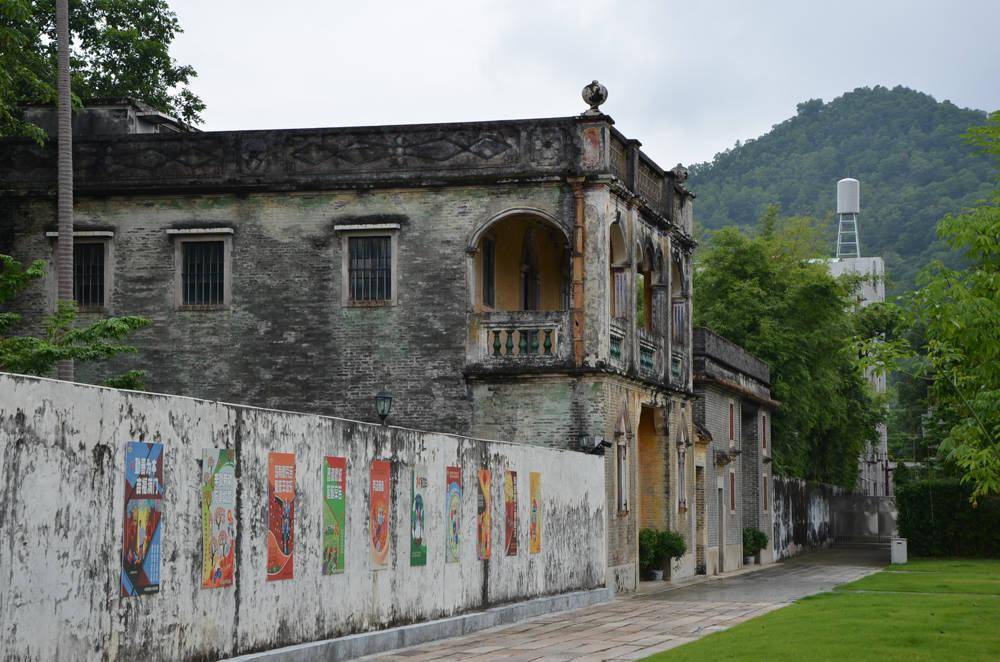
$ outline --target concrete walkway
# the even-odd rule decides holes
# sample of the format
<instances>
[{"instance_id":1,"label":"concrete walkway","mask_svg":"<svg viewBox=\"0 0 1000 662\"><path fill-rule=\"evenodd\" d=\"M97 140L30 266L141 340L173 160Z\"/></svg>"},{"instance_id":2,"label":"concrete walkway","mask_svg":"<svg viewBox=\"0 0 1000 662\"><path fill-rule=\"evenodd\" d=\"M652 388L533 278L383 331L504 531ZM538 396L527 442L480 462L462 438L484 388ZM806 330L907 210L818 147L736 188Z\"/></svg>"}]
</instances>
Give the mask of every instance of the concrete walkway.
<instances>
[{"instance_id":1,"label":"concrete walkway","mask_svg":"<svg viewBox=\"0 0 1000 662\"><path fill-rule=\"evenodd\" d=\"M839 584L856 580L877 571L888 563L888 551L857 548L818 551L755 571L681 586L644 584L638 593L618 597L611 602L574 611L552 614L459 637L362 659L409 661L432 660L580 661L633 660L672 648L784 606L802 597L831 589Z\"/></svg>"}]
</instances>

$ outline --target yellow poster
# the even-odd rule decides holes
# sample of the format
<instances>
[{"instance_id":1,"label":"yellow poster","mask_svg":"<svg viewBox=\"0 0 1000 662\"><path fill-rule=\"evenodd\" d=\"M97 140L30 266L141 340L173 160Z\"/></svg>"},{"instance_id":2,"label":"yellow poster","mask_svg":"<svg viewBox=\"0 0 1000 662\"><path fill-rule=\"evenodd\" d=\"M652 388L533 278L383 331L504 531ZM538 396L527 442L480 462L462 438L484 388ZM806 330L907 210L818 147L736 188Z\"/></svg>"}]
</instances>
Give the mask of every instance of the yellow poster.
<instances>
[{"instance_id":1,"label":"yellow poster","mask_svg":"<svg viewBox=\"0 0 1000 662\"><path fill-rule=\"evenodd\" d=\"M529 477L530 506L529 545L529 552L532 554L540 553L542 545L542 512L541 489L541 475L537 472L530 472Z\"/></svg>"}]
</instances>

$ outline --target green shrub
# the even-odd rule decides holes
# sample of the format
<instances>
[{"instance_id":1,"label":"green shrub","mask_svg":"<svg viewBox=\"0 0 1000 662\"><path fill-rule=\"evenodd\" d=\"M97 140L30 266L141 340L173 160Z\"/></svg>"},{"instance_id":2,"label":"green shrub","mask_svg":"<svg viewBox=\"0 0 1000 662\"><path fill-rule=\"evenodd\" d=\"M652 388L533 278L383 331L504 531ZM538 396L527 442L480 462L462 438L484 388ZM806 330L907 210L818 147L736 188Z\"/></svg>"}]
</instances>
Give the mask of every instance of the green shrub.
<instances>
[{"instance_id":1,"label":"green shrub","mask_svg":"<svg viewBox=\"0 0 1000 662\"><path fill-rule=\"evenodd\" d=\"M669 530L641 529L639 533L639 560L640 570L645 573L650 570L662 568L668 560L682 556L686 551L686 544L682 536L675 531Z\"/></svg>"},{"instance_id":2,"label":"green shrub","mask_svg":"<svg viewBox=\"0 0 1000 662\"><path fill-rule=\"evenodd\" d=\"M956 479L916 480L896 487L896 501L898 513L898 527L900 536L908 539L908 552L915 556L1000 557L1000 497L981 497L976 508L969 502L973 487L963 485Z\"/></svg>"},{"instance_id":3,"label":"green shrub","mask_svg":"<svg viewBox=\"0 0 1000 662\"><path fill-rule=\"evenodd\" d=\"M769 540L768 536L763 532L754 528L748 527L743 529L743 552L744 556L755 556L758 552L767 547Z\"/></svg>"}]
</instances>

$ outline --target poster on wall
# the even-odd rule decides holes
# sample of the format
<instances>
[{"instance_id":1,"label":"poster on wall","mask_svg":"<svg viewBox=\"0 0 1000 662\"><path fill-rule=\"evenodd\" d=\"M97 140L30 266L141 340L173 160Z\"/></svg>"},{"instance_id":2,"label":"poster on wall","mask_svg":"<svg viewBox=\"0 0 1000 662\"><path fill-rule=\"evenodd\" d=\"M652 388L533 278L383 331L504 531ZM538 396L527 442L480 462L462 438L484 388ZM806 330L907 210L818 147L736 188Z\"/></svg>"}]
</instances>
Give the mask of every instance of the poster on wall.
<instances>
[{"instance_id":1,"label":"poster on wall","mask_svg":"<svg viewBox=\"0 0 1000 662\"><path fill-rule=\"evenodd\" d=\"M267 543L267 581L291 579L294 575L294 553L295 487L295 455L291 453L270 452L268 459L268 520Z\"/></svg>"},{"instance_id":2,"label":"poster on wall","mask_svg":"<svg viewBox=\"0 0 1000 662\"><path fill-rule=\"evenodd\" d=\"M422 566L427 564L427 541L425 535L426 530L425 509L428 483L427 476L427 469L425 465L415 465L413 471L411 495L411 533L410 566Z\"/></svg>"},{"instance_id":3,"label":"poster on wall","mask_svg":"<svg viewBox=\"0 0 1000 662\"><path fill-rule=\"evenodd\" d=\"M446 553L446 563L456 563L460 561L460 549L462 506L462 480L461 467L449 466L446 470L446 532L447 536Z\"/></svg>"},{"instance_id":4,"label":"poster on wall","mask_svg":"<svg viewBox=\"0 0 1000 662\"><path fill-rule=\"evenodd\" d=\"M513 471L506 471L504 477L505 527L504 542L507 556L516 556L518 552L518 528L517 505L517 473Z\"/></svg>"},{"instance_id":5,"label":"poster on wall","mask_svg":"<svg viewBox=\"0 0 1000 662\"><path fill-rule=\"evenodd\" d=\"M322 574L327 575L345 572L346 506L346 458L342 457L326 456L323 466L323 491Z\"/></svg>"},{"instance_id":6,"label":"poster on wall","mask_svg":"<svg viewBox=\"0 0 1000 662\"><path fill-rule=\"evenodd\" d=\"M491 473L489 469L479 469L478 474L477 519L477 552L479 560L487 560L491 557L492 537L492 521L491 514L492 510L491 491Z\"/></svg>"},{"instance_id":7,"label":"poster on wall","mask_svg":"<svg viewBox=\"0 0 1000 662\"><path fill-rule=\"evenodd\" d=\"M541 551L542 543L542 511L541 488L541 474L537 472L530 472L529 477L530 505L529 542L529 553L536 554Z\"/></svg>"},{"instance_id":8,"label":"poster on wall","mask_svg":"<svg viewBox=\"0 0 1000 662\"><path fill-rule=\"evenodd\" d=\"M232 585L235 572L235 550L237 519L236 503L235 449L203 449L201 493L203 539L202 588L228 587Z\"/></svg>"},{"instance_id":9,"label":"poster on wall","mask_svg":"<svg viewBox=\"0 0 1000 662\"><path fill-rule=\"evenodd\" d=\"M382 460L374 460L371 465L370 488L370 527L371 561L373 569L382 569L388 567L390 552L390 521L391 505L390 500L391 462Z\"/></svg>"},{"instance_id":10,"label":"poster on wall","mask_svg":"<svg viewBox=\"0 0 1000 662\"><path fill-rule=\"evenodd\" d=\"M160 587L161 524L163 495L163 444L131 441L126 444L125 464L124 521L122 556L121 596L126 597L157 593Z\"/></svg>"}]
</instances>

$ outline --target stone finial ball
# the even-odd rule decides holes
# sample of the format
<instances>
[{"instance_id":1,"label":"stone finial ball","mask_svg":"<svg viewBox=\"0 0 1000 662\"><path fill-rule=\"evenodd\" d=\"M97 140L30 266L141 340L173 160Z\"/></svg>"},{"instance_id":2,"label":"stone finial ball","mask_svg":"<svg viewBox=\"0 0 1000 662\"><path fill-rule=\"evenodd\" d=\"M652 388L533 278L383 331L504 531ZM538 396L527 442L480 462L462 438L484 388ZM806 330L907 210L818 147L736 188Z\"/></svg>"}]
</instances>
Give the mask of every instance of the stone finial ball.
<instances>
[{"instance_id":1,"label":"stone finial ball","mask_svg":"<svg viewBox=\"0 0 1000 662\"><path fill-rule=\"evenodd\" d=\"M590 112L595 113L599 113L598 107L606 101L608 97L608 92L606 87L595 80L583 88L582 93L582 98L590 107Z\"/></svg>"}]
</instances>

